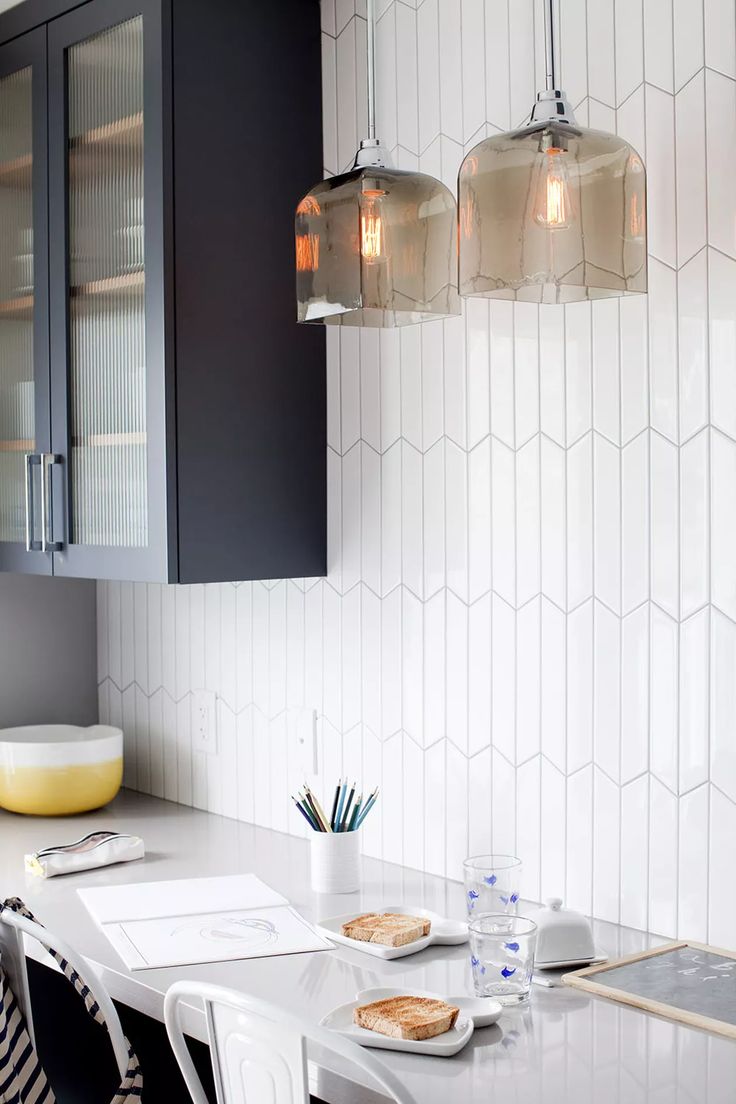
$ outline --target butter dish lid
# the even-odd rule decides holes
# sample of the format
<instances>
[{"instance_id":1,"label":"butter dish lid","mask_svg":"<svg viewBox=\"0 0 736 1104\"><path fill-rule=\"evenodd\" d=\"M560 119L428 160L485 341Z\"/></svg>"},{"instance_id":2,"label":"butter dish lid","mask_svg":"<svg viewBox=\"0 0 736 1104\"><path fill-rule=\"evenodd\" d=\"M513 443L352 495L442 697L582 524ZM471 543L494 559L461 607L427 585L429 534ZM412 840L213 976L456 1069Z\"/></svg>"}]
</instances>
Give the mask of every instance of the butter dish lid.
<instances>
[{"instance_id":1,"label":"butter dish lid","mask_svg":"<svg viewBox=\"0 0 736 1104\"><path fill-rule=\"evenodd\" d=\"M582 962L592 960L596 955L591 924L587 918L578 912L562 907L562 897L549 897L533 918L538 927L535 959L536 963L553 962Z\"/></svg>"}]
</instances>

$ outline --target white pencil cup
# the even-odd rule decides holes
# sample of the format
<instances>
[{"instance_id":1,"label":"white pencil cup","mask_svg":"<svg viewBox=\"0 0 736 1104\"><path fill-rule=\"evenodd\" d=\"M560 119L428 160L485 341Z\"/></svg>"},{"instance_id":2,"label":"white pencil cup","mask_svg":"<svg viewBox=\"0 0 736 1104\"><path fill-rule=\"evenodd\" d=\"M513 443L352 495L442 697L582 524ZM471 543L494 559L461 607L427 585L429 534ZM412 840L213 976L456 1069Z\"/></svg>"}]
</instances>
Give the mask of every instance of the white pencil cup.
<instances>
[{"instance_id":1,"label":"white pencil cup","mask_svg":"<svg viewBox=\"0 0 736 1104\"><path fill-rule=\"evenodd\" d=\"M349 832L314 832L310 834L311 857L311 884L313 892L326 894L349 893L360 889L360 874L361 832L358 830Z\"/></svg>"}]
</instances>

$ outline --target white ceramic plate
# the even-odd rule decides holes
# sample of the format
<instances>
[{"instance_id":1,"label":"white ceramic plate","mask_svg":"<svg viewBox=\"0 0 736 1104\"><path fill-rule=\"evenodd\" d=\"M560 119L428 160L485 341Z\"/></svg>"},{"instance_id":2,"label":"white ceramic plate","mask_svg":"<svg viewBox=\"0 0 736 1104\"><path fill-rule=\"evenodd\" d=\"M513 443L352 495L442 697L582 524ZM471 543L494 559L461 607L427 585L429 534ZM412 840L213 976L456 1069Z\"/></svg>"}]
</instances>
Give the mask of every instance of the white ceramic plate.
<instances>
[{"instance_id":1,"label":"white ceramic plate","mask_svg":"<svg viewBox=\"0 0 736 1104\"><path fill-rule=\"evenodd\" d=\"M418 952L432 945L455 945L467 942L468 936L467 922L448 919L425 908L388 905L370 911L380 913L396 913L426 918L431 921L431 929L429 935L406 945L398 947L390 947L353 939L343 935L341 930L342 925L356 919L356 912L345 914L320 920L315 925L319 931L333 941L385 960L401 958Z\"/></svg>"},{"instance_id":2,"label":"white ceramic plate","mask_svg":"<svg viewBox=\"0 0 736 1104\"><path fill-rule=\"evenodd\" d=\"M546 962L534 961L534 970L545 970L558 969L567 967L574 968L600 964L608 961L608 955L602 952L598 951L593 958L587 958L580 960L573 960Z\"/></svg>"},{"instance_id":3,"label":"white ceramic plate","mask_svg":"<svg viewBox=\"0 0 736 1104\"><path fill-rule=\"evenodd\" d=\"M411 988L383 987L366 988L356 994L356 1000L363 1004L399 996L414 996L442 1000L449 1004L459 1008L461 1017L471 1018L476 1029L494 1024L502 1014L503 1009L500 1003L490 998L481 998L466 996L451 996L445 997L433 992Z\"/></svg>"},{"instance_id":4,"label":"white ceramic plate","mask_svg":"<svg viewBox=\"0 0 736 1104\"><path fill-rule=\"evenodd\" d=\"M359 1045L388 1050L430 1055L437 1057L451 1057L460 1051L467 1043L473 1034L474 1026L473 1020L461 1013L452 1029L432 1038L425 1040L396 1039L359 1027L353 1023L353 1012L356 1007L369 1002L362 999L340 1005L329 1013L320 1021L320 1025L337 1032ZM406 996L406 990L398 991Z\"/></svg>"}]
</instances>

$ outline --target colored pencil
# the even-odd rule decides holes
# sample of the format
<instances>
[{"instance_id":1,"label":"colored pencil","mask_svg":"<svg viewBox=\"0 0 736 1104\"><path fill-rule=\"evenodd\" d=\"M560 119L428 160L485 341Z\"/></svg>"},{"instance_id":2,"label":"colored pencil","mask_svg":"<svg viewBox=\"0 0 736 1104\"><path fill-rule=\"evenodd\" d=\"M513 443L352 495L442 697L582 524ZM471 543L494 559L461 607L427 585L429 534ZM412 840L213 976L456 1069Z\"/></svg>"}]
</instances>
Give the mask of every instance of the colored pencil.
<instances>
[{"instance_id":1,"label":"colored pencil","mask_svg":"<svg viewBox=\"0 0 736 1104\"><path fill-rule=\"evenodd\" d=\"M360 828L366 816L376 802L378 794L378 788L371 794L363 809L356 824L356 829Z\"/></svg>"},{"instance_id":2,"label":"colored pencil","mask_svg":"<svg viewBox=\"0 0 736 1104\"><path fill-rule=\"evenodd\" d=\"M301 794L299 794L294 800L300 810L306 817L313 829L319 830L319 827L311 809Z\"/></svg>"},{"instance_id":3,"label":"colored pencil","mask_svg":"<svg viewBox=\"0 0 736 1104\"><path fill-rule=\"evenodd\" d=\"M339 785L340 787L340 793L334 829L337 831L340 823L347 785L347 779L340 781Z\"/></svg>"},{"instance_id":4,"label":"colored pencil","mask_svg":"<svg viewBox=\"0 0 736 1104\"><path fill-rule=\"evenodd\" d=\"M355 829L356 830L360 829L366 817L373 807L375 803L375 799L366 802L365 806L356 824Z\"/></svg>"},{"instance_id":5,"label":"colored pencil","mask_svg":"<svg viewBox=\"0 0 736 1104\"><path fill-rule=\"evenodd\" d=\"M352 800L355 794L356 783L354 782L349 794L343 815L342 821L338 829L339 832L345 832L346 828Z\"/></svg>"},{"instance_id":6,"label":"colored pencil","mask_svg":"<svg viewBox=\"0 0 736 1104\"><path fill-rule=\"evenodd\" d=\"M331 827L334 832L335 826L335 818L340 790L340 783L339 780L337 785L336 785L331 814L330 823Z\"/></svg>"},{"instance_id":7,"label":"colored pencil","mask_svg":"<svg viewBox=\"0 0 736 1104\"><path fill-rule=\"evenodd\" d=\"M305 795L305 796L309 803L309 808L315 821L316 826L318 831L326 831L325 827L319 815L319 813L315 805L311 791Z\"/></svg>"},{"instance_id":8,"label":"colored pencil","mask_svg":"<svg viewBox=\"0 0 736 1104\"><path fill-rule=\"evenodd\" d=\"M300 802L292 795L292 799L295 803L296 807L312 829L314 829L315 825L311 817L307 812Z\"/></svg>"},{"instance_id":9,"label":"colored pencil","mask_svg":"<svg viewBox=\"0 0 736 1104\"><path fill-rule=\"evenodd\" d=\"M317 798L308 787L305 786L306 791L309 795L312 802L316 810L318 818L323 825L326 832L332 832L332 829L328 820Z\"/></svg>"},{"instance_id":10,"label":"colored pencil","mask_svg":"<svg viewBox=\"0 0 736 1104\"><path fill-rule=\"evenodd\" d=\"M362 793L358 799L353 809L347 831L354 831L359 814L362 801Z\"/></svg>"},{"instance_id":11,"label":"colored pencil","mask_svg":"<svg viewBox=\"0 0 736 1104\"><path fill-rule=\"evenodd\" d=\"M321 822L309 792L305 792L304 794L300 794L301 799L311 814L315 822L315 828L319 831L324 831L324 827Z\"/></svg>"}]
</instances>

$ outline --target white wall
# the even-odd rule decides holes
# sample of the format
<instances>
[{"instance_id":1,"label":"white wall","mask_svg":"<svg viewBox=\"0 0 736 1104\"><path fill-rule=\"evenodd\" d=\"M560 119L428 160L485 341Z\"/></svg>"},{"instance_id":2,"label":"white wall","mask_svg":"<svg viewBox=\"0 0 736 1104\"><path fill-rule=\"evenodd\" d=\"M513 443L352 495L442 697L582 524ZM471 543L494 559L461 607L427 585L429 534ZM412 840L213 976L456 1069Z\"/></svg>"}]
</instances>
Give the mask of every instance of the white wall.
<instances>
[{"instance_id":1,"label":"white wall","mask_svg":"<svg viewBox=\"0 0 736 1104\"><path fill-rule=\"evenodd\" d=\"M524 857L528 896L563 893L571 905L636 926L736 946L736 509L736 36L733 0L586 0L563 2L563 82L583 121L624 134L646 158L649 176L650 296L560 308L467 302L462 319L394 332L329 331L329 577L325 580L180 588L100 585L99 672L103 713L126 722L129 782L139 788L293 832L303 829L287 798L301 778L292 743L301 706L319 710L324 789L342 772L384 791L365 833L367 850L391 860L457 877L463 856L492 847ZM379 130L399 163L439 175L452 187L461 157L481 136L522 121L541 82L541 0L379 0ZM364 20L353 13L353 0L323 0L326 171L346 168L363 129ZM214 758L191 752L189 691L201 685L219 694L219 754Z\"/></svg>"}]
</instances>

